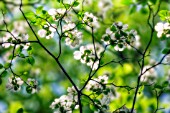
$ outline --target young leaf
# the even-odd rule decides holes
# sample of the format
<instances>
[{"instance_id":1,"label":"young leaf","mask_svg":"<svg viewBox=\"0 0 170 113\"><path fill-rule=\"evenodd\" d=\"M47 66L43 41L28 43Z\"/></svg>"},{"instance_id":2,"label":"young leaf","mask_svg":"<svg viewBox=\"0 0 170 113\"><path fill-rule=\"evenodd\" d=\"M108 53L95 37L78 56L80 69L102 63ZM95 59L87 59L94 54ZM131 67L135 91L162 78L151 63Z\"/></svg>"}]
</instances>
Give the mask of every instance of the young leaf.
<instances>
[{"instance_id":1,"label":"young leaf","mask_svg":"<svg viewBox=\"0 0 170 113\"><path fill-rule=\"evenodd\" d=\"M1 65L0 63L0 69L4 68L3 67L2 63Z\"/></svg>"},{"instance_id":2,"label":"young leaf","mask_svg":"<svg viewBox=\"0 0 170 113\"><path fill-rule=\"evenodd\" d=\"M168 80L167 82L166 80L162 85L163 87L167 87L169 84Z\"/></svg>"},{"instance_id":3,"label":"young leaf","mask_svg":"<svg viewBox=\"0 0 170 113\"><path fill-rule=\"evenodd\" d=\"M2 83L2 78L0 78L0 86Z\"/></svg>"},{"instance_id":4,"label":"young leaf","mask_svg":"<svg viewBox=\"0 0 170 113\"><path fill-rule=\"evenodd\" d=\"M162 53L164 54L168 54L170 52L170 48L166 48L164 49L163 49Z\"/></svg>"},{"instance_id":5,"label":"young leaf","mask_svg":"<svg viewBox=\"0 0 170 113\"><path fill-rule=\"evenodd\" d=\"M29 64L34 65L35 61L35 59L31 56L27 58L26 59L26 60Z\"/></svg>"},{"instance_id":6,"label":"young leaf","mask_svg":"<svg viewBox=\"0 0 170 113\"><path fill-rule=\"evenodd\" d=\"M23 108L19 108L17 111L17 113L24 113L24 112Z\"/></svg>"},{"instance_id":7,"label":"young leaf","mask_svg":"<svg viewBox=\"0 0 170 113\"><path fill-rule=\"evenodd\" d=\"M29 86L27 86L26 89L27 93L31 94L30 93L32 92L32 88Z\"/></svg>"},{"instance_id":8,"label":"young leaf","mask_svg":"<svg viewBox=\"0 0 170 113\"><path fill-rule=\"evenodd\" d=\"M73 7L77 7L80 3L77 1L76 0L73 4Z\"/></svg>"},{"instance_id":9,"label":"young leaf","mask_svg":"<svg viewBox=\"0 0 170 113\"><path fill-rule=\"evenodd\" d=\"M36 14L41 14L43 9L43 6L41 6L36 9Z\"/></svg>"},{"instance_id":10,"label":"young leaf","mask_svg":"<svg viewBox=\"0 0 170 113\"><path fill-rule=\"evenodd\" d=\"M4 77L8 74L7 71L3 71L1 76Z\"/></svg>"},{"instance_id":11,"label":"young leaf","mask_svg":"<svg viewBox=\"0 0 170 113\"><path fill-rule=\"evenodd\" d=\"M4 68L9 68L11 64L10 63L6 63L5 65L4 63Z\"/></svg>"}]
</instances>

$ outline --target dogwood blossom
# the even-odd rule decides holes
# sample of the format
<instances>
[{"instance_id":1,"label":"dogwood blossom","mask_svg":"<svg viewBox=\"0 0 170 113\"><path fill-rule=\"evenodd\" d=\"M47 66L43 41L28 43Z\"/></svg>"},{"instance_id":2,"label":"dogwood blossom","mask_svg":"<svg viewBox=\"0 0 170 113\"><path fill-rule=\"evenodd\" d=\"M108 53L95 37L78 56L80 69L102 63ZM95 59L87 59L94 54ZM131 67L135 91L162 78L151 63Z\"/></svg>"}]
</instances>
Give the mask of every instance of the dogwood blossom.
<instances>
[{"instance_id":1,"label":"dogwood blossom","mask_svg":"<svg viewBox=\"0 0 170 113\"><path fill-rule=\"evenodd\" d=\"M33 93L31 94L38 92L39 88L38 90L38 82L34 79L28 78L27 80L27 84L28 84L27 88L29 88L30 93Z\"/></svg>"},{"instance_id":2,"label":"dogwood blossom","mask_svg":"<svg viewBox=\"0 0 170 113\"><path fill-rule=\"evenodd\" d=\"M93 79L95 80L90 80L86 87L86 89L90 91L90 90L94 91L92 90L99 90L97 89L103 90L103 86L100 84L107 84L108 83L107 79L108 81L108 76L106 75L102 75L104 76L98 76L100 77Z\"/></svg>"},{"instance_id":3,"label":"dogwood blossom","mask_svg":"<svg viewBox=\"0 0 170 113\"><path fill-rule=\"evenodd\" d=\"M115 50L118 51L122 51L127 47L128 47L129 44L133 44L131 45L135 44L136 39L134 38L138 38L139 41L139 38L137 36L137 32L134 30L130 30L129 32L128 27L128 25L126 24L121 23L123 22L114 22L112 26L106 29L106 33L103 35L101 40L105 43L103 44L109 45L113 45ZM139 46L139 43L138 44Z\"/></svg>"},{"instance_id":4,"label":"dogwood blossom","mask_svg":"<svg viewBox=\"0 0 170 113\"><path fill-rule=\"evenodd\" d=\"M98 58L99 58L101 53L102 53L104 49L103 48L100 44L96 43L95 46L96 51L95 49L94 51L94 46L93 44L89 44L85 46L81 46L79 50L80 51L75 51L74 53L74 57L76 60L80 60L82 62L80 63L86 64L92 68L92 70L96 70L98 67L99 63L98 59L97 61L94 61L95 57L95 52Z\"/></svg>"},{"instance_id":5,"label":"dogwood blossom","mask_svg":"<svg viewBox=\"0 0 170 113\"><path fill-rule=\"evenodd\" d=\"M7 89L14 91L19 91L21 89L21 85L24 83L22 79L21 81L21 78L13 76L14 77L8 78L8 84L6 86Z\"/></svg>"},{"instance_id":6,"label":"dogwood blossom","mask_svg":"<svg viewBox=\"0 0 170 113\"><path fill-rule=\"evenodd\" d=\"M48 25L44 25L42 30L41 28L38 32L38 35L42 38L50 39L53 38L56 31L56 25L54 24L50 24L52 25L46 24Z\"/></svg>"},{"instance_id":7,"label":"dogwood blossom","mask_svg":"<svg viewBox=\"0 0 170 113\"><path fill-rule=\"evenodd\" d=\"M91 13L87 12L85 12L84 15L83 19L83 23L85 23L89 25L90 26L94 26L99 23L98 22L97 20L99 19Z\"/></svg>"},{"instance_id":8,"label":"dogwood blossom","mask_svg":"<svg viewBox=\"0 0 170 113\"><path fill-rule=\"evenodd\" d=\"M146 71L147 69L151 67L150 65L144 66L144 68L143 68L143 72L145 72L142 76L142 75L140 80L141 80L141 82L153 83L156 79L157 78L157 73L156 73L156 70L154 68L149 69L148 71ZM145 72L146 71L146 72Z\"/></svg>"},{"instance_id":9,"label":"dogwood blossom","mask_svg":"<svg viewBox=\"0 0 170 113\"><path fill-rule=\"evenodd\" d=\"M71 112L75 109L77 109L80 107L77 105L78 99L76 92L77 91L73 88L75 87L68 87L67 91L68 93L67 95L63 95L59 98L55 99L50 106L50 108L55 110L55 112L60 113L66 112L67 113L73 113Z\"/></svg>"},{"instance_id":10,"label":"dogwood blossom","mask_svg":"<svg viewBox=\"0 0 170 113\"><path fill-rule=\"evenodd\" d=\"M53 19L57 21L59 18L60 16L61 18L62 14L63 16L66 11L66 9L59 9L61 8L57 9L51 8L53 9L49 9L48 12L48 14L52 16Z\"/></svg>"},{"instance_id":11,"label":"dogwood blossom","mask_svg":"<svg viewBox=\"0 0 170 113\"><path fill-rule=\"evenodd\" d=\"M170 28L170 24L168 23L164 23L160 22L156 24L155 29L157 32L157 34L158 38L162 37L163 34L167 36L165 37L170 37L170 32L169 34Z\"/></svg>"},{"instance_id":12,"label":"dogwood blossom","mask_svg":"<svg viewBox=\"0 0 170 113\"><path fill-rule=\"evenodd\" d=\"M76 25L73 23L70 23L63 25L63 30L65 37L66 35L65 43L66 41L66 45L71 46L69 47L73 48L79 45L82 41L82 32L81 32L76 29Z\"/></svg>"}]
</instances>

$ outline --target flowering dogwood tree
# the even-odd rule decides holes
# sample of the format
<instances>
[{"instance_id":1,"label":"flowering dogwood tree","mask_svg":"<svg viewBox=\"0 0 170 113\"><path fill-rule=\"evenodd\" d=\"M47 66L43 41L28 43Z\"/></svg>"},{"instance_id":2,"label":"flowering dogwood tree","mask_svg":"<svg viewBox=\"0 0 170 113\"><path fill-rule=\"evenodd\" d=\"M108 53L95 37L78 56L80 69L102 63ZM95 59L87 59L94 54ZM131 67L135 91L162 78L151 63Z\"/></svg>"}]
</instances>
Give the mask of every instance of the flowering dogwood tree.
<instances>
[{"instance_id":1,"label":"flowering dogwood tree","mask_svg":"<svg viewBox=\"0 0 170 113\"><path fill-rule=\"evenodd\" d=\"M169 70L170 50L169 46L170 28L170 11L168 11L169 2L165 0L122 0L118 1L110 0L38 0L18 0L14 1L6 0L0 0L1 5L0 40L0 52L0 82L2 94L0 94L2 106L0 112L15 113L52 113L87 113L85 112L95 113L169 113L170 109L168 101L170 101L170 75Z\"/></svg>"}]
</instances>

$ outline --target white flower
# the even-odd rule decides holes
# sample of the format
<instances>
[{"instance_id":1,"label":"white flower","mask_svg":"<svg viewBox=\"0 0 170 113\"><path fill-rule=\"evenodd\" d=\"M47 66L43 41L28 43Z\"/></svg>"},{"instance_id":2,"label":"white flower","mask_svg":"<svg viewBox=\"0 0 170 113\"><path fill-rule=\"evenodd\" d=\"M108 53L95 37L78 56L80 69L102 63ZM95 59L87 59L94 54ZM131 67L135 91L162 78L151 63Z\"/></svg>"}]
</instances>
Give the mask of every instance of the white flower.
<instances>
[{"instance_id":1,"label":"white flower","mask_svg":"<svg viewBox=\"0 0 170 113\"><path fill-rule=\"evenodd\" d=\"M38 92L39 88L38 90L38 82L34 79L29 78L27 79L27 83L31 88L31 92L32 94Z\"/></svg>"},{"instance_id":2,"label":"white flower","mask_svg":"<svg viewBox=\"0 0 170 113\"><path fill-rule=\"evenodd\" d=\"M4 43L3 42L2 47L7 48L9 48L11 44L9 43Z\"/></svg>"},{"instance_id":3,"label":"white flower","mask_svg":"<svg viewBox=\"0 0 170 113\"><path fill-rule=\"evenodd\" d=\"M145 72L141 77L140 81L141 80L141 82L148 82L148 83L153 83L155 80L157 76L156 70L154 68L149 69L148 71L146 71L147 69L151 67L150 65L144 66L144 68L143 68L143 72ZM145 72L146 71L146 72Z\"/></svg>"},{"instance_id":4,"label":"white flower","mask_svg":"<svg viewBox=\"0 0 170 113\"><path fill-rule=\"evenodd\" d=\"M38 31L38 35L42 38L46 37L47 31L43 29L41 29Z\"/></svg>"},{"instance_id":5,"label":"white flower","mask_svg":"<svg viewBox=\"0 0 170 113\"><path fill-rule=\"evenodd\" d=\"M73 30L71 29L75 28L76 25L73 23L68 23L70 24L65 24L63 27L63 31Z\"/></svg>"},{"instance_id":6,"label":"white flower","mask_svg":"<svg viewBox=\"0 0 170 113\"><path fill-rule=\"evenodd\" d=\"M124 44L123 47L120 48L117 44L114 48L116 51L123 51L125 48Z\"/></svg>"},{"instance_id":7,"label":"white flower","mask_svg":"<svg viewBox=\"0 0 170 113\"><path fill-rule=\"evenodd\" d=\"M23 49L27 50L30 46L30 43L27 43L25 44Z\"/></svg>"},{"instance_id":8,"label":"white flower","mask_svg":"<svg viewBox=\"0 0 170 113\"><path fill-rule=\"evenodd\" d=\"M24 83L23 80L20 79L22 78L16 77L13 76L12 78L8 78L8 85L7 83L6 88L11 90L14 91L19 91L21 87L20 86Z\"/></svg>"},{"instance_id":9,"label":"white flower","mask_svg":"<svg viewBox=\"0 0 170 113\"><path fill-rule=\"evenodd\" d=\"M74 59L79 60L81 59L82 53L80 51L76 51L72 54L74 54Z\"/></svg>"},{"instance_id":10,"label":"white flower","mask_svg":"<svg viewBox=\"0 0 170 113\"><path fill-rule=\"evenodd\" d=\"M167 34L167 31L170 30L170 24L168 23L164 23L160 22L156 24L155 29L157 31L157 35L159 39L163 34L165 34L167 38L168 36L169 38L170 34Z\"/></svg>"},{"instance_id":11,"label":"white flower","mask_svg":"<svg viewBox=\"0 0 170 113\"><path fill-rule=\"evenodd\" d=\"M48 12L49 15L53 16L57 15L57 10L52 8L53 9L49 9Z\"/></svg>"},{"instance_id":12,"label":"white flower","mask_svg":"<svg viewBox=\"0 0 170 113\"><path fill-rule=\"evenodd\" d=\"M81 63L85 64L85 63L93 69L91 70L96 70L98 68L99 62L100 61L95 61L94 63L95 54L95 52L98 58L99 58L102 51L103 53L103 49L104 50L102 46L97 43L95 45L95 49L96 49L94 52L94 46L93 44L89 44L85 46L81 46L79 50L80 51L75 51L74 53L74 57L76 60L80 60L81 62Z\"/></svg>"},{"instance_id":13,"label":"white flower","mask_svg":"<svg viewBox=\"0 0 170 113\"><path fill-rule=\"evenodd\" d=\"M84 13L83 22L84 22L91 26L96 26L94 25L98 24L97 18L98 20L98 18L91 13L87 12Z\"/></svg>"}]
</instances>

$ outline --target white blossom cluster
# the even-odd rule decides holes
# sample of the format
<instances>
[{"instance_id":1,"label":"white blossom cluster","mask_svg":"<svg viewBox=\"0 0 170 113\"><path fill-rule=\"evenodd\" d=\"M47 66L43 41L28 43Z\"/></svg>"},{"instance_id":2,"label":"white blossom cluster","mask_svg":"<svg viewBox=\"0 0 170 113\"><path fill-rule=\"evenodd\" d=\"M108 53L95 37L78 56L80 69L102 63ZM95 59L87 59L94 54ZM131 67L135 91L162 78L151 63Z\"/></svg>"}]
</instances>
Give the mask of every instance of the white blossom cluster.
<instances>
[{"instance_id":1,"label":"white blossom cluster","mask_svg":"<svg viewBox=\"0 0 170 113\"><path fill-rule=\"evenodd\" d=\"M23 49L28 49L30 45L30 43L21 43L23 44L19 43L22 41L23 42L27 42L29 37L29 35L27 33L26 29L28 26L25 22L21 21L16 21L13 23L13 27L14 27L12 31L10 32L6 32L2 38L2 43L3 41L2 47L7 48L11 47L9 46L14 46L16 44L18 45L15 47L23 46Z\"/></svg>"},{"instance_id":2,"label":"white blossom cluster","mask_svg":"<svg viewBox=\"0 0 170 113\"><path fill-rule=\"evenodd\" d=\"M7 89L14 91L19 91L21 89L21 85L25 82L22 80L21 79L21 78L13 76L10 78L8 78L8 82L6 86Z\"/></svg>"},{"instance_id":3,"label":"white blossom cluster","mask_svg":"<svg viewBox=\"0 0 170 113\"><path fill-rule=\"evenodd\" d=\"M106 87L105 83L106 85L108 82L108 75L101 75L103 76L99 76L99 77L89 81L86 87L87 92L88 91L92 91L92 92L94 96L94 92L97 96L95 96L100 98L94 98L98 100L99 101L94 101L95 103L98 107L94 113L99 113L103 112L106 113L110 113L109 110L109 105L111 101L112 100L114 95L113 94L111 91L111 87Z\"/></svg>"},{"instance_id":4,"label":"white blossom cluster","mask_svg":"<svg viewBox=\"0 0 170 113\"><path fill-rule=\"evenodd\" d=\"M67 91L68 93L67 95L63 95L59 98L55 99L50 106L51 110L52 109L56 111L53 113L73 113L71 112L75 109L78 109L79 108L78 101L77 93L74 87L68 87Z\"/></svg>"},{"instance_id":5,"label":"white blossom cluster","mask_svg":"<svg viewBox=\"0 0 170 113\"><path fill-rule=\"evenodd\" d=\"M84 15L83 19L83 23L84 23L92 27L93 26L98 26L99 24L97 20L99 19L91 13L87 12L85 12Z\"/></svg>"},{"instance_id":6,"label":"white blossom cluster","mask_svg":"<svg viewBox=\"0 0 170 113\"><path fill-rule=\"evenodd\" d=\"M104 76L98 76L100 77L93 79L95 80L90 80L86 87L87 90L91 91L96 90L94 91L99 90L103 90L104 87L100 84L106 84L108 81L108 76L106 75L102 75Z\"/></svg>"},{"instance_id":7,"label":"white blossom cluster","mask_svg":"<svg viewBox=\"0 0 170 113\"><path fill-rule=\"evenodd\" d=\"M47 24L43 26L43 29L41 29L38 31L38 35L42 38L50 39L54 37L56 30L56 25L54 24L48 25L50 24Z\"/></svg>"},{"instance_id":8,"label":"white blossom cluster","mask_svg":"<svg viewBox=\"0 0 170 113\"><path fill-rule=\"evenodd\" d=\"M38 82L34 79L28 78L27 81L27 85L28 83L27 89L28 87L30 92L29 93L33 94L37 92L38 92L39 88L38 90Z\"/></svg>"},{"instance_id":9,"label":"white blossom cluster","mask_svg":"<svg viewBox=\"0 0 170 113\"><path fill-rule=\"evenodd\" d=\"M52 16L53 20L58 21L58 19L66 13L66 9L55 9L53 8L48 10L48 14Z\"/></svg>"},{"instance_id":10,"label":"white blossom cluster","mask_svg":"<svg viewBox=\"0 0 170 113\"><path fill-rule=\"evenodd\" d=\"M161 35L165 35L166 37L170 37L170 23L166 23L168 22L164 23L160 22L156 24L155 29L157 32L157 37L159 38L163 36Z\"/></svg>"},{"instance_id":11,"label":"white blossom cluster","mask_svg":"<svg viewBox=\"0 0 170 113\"><path fill-rule=\"evenodd\" d=\"M6 86L7 89L14 91L16 91L16 92L20 90L22 85L23 85L24 81L19 77L13 76L9 78L8 77L8 82ZM38 91L38 87L36 86L38 86L38 82L36 80L29 78L28 78L26 82L28 86L26 87L30 89L28 90L31 92L28 92L28 91L26 88L27 92L29 93L33 93L32 94L37 92Z\"/></svg>"},{"instance_id":12,"label":"white blossom cluster","mask_svg":"<svg viewBox=\"0 0 170 113\"><path fill-rule=\"evenodd\" d=\"M126 24L121 23L123 22L114 22L112 26L106 29L106 33L102 36L102 40L105 44L110 45L116 46L113 48L117 51L122 51L128 46L130 45L128 44L134 45L134 42L137 40L140 40L138 39L134 39L136 38L140 38L137 36L137 32L134 30L130 30L129 32L128 27L128 25ZM139 42L140 41L138 41L136 45L136 46L140 45Z\"/></svg>"},{"instance_id":13,"label":"white blossom cluster","mask_svg":"<svg viewBox=\"0 0 170 113\"><path fill-rule=\"evenodd\" d=\"M73 48L79 45L82 41L82 32L81 32L76 29L76 25L73 23L69 23L64 25L63 26L64 35L66 36L65 43L66 41L66 45L71 46L69 47Z\"/></svg>"},{"instance_id":14,"label":"white blossom cluster","mask_svg":"<svg viewBox=\"0 0 170 113\"><path fill-rule=\"evenodd\" d=\"M147 82L147 83L152 83L155 82L156 78L157 78L157 73L156 70L154 68L149 69L147 72L146 70L151 67L150 65L144 66L143 71L144 74L141 76L141 79L140 78L141 82ZM146 72L145 71L146 71ZM145 72L145 73L144 73Z\"/></svg>"},{"instance_id":15,"label":"white blossom cluster","mask_svg":"<svg viewBox=\"0 0 170 113\"><path fill-rule=\"evenodd\" d=\"M91 67L93 71L94 70L95 70L97 69L99 65L99 61L97 61L99 60L95 61L95 51L96 53L98 58L100 58L100 54L102 53L104 49L103 48L100 44L96 43L95 46L96 51L95 49L94 51L94 46L93 44L89 44L85 46L81 46L79 49L79 51L75 51L74 53L74 57L76 60L80 60L82 62L80 63L86 64L86 65Z\"/></svg>"}]
</instances>

